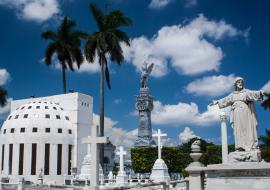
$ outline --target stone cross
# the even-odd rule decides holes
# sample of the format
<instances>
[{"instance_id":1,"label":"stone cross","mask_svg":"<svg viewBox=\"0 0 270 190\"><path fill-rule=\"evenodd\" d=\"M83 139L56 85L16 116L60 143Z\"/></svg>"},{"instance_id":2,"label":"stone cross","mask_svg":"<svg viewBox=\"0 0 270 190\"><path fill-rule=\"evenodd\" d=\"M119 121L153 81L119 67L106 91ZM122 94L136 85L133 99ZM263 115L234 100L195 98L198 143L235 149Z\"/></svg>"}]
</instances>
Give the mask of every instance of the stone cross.
<instances>
[{"instance_id":1,"label":"stone cross","mask_svg":"<svg viewBox=\"0 0 270 190\"><path fill-rule=\"evenodd\" d=\"M82 143L85 144L91 144L91 168L92 166L91 171L92 172L90 175L90 186L93 188L97 188L99 184L99 153L98 144L101 144L108 143L108 137L98 137L97 135L97 131L99 131L99 127L97 126L92 126L91 135L90 137L82 138Z\"/></svg>"},{"instance_id":2,"label":"stone cross","mask_svg":"<svg viewBox=\"0 0 270 190\"><path fill-rule=\"evenodd\" d=\"M161 140L162 137L166 137L168 135L164 133L165 134L162 134L160 129L158 129L158 133L156 134L151 135L154 137L157 137L158 139L158 159L161 159L161 151L162 147Z\"/></svg>"},{"instance_id":3,"label":"stone cross","mask_svg":"<svg viewBox=\"0 0 270 190\"><path fill-rule=\"evenodd\" d=\"M222 154L222 163L227 163L228 161L228 151L227 134L226 119L226 115L224 111L221 111L220 114L221 128L221 132Z\"/></svg>"},{"instance_id":4,"label":"stone cross","mask_svg":"<svg viewBox=\"0 0 270 190\"><path fill-rule=\"evenodd\" d=\"M120 146L119 151L120 152L116 152L117 156L118 154L120 158L120 170L118 171L123 172L124 170L124 155L128 154L127 153L126 150L125 152L123 146Z\"/></svg>"}]
</instances>

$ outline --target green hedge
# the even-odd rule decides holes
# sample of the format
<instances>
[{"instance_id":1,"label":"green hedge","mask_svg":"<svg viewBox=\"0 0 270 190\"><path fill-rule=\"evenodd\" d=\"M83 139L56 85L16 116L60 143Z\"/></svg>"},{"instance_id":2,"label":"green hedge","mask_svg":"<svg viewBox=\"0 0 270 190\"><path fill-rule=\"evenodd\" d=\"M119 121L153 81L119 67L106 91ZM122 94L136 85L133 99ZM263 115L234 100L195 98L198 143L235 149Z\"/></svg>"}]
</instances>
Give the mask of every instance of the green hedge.
<instances>
[{"instance_id":1,"label":"green hedge","mask_svg":"<svg viewBox=\"0 0 270 190\"><path fill-rule=\"evenodd\" d=\"M190 153L190 147L196 138L194 138L189 142L177 147L162 147L162 158L165 162L168 168L169 173L174 172L179 172L184 173L185 169L192 161L189 155ZM131 158L133 170L137 173L150 173L155 161L156 161L158 152L157 147L153 148L153 147L149 148L142 147L136 148L131 149ZM221 145L214 145L213 143L209 143L203 140L201 144L203 156L199 160L205 165L214 164L218 164L222 162L222 154ZM266 162L270 162L270 146L263 146L260 148L262 157ZM228 145L228 151L230 152L235 151L234 145Z\"/></svg>"},{"instance_id":2,"label":"green hedge","mask_svg":"<svg viewBox=\"0 0 270 190\"><path fill-rule=\"evenodd\" d=\"M266 146L262 148L261 149L261 153L262 159L263 159L265 160L263 161L270 162L270 148L268 145L266 148Z\"/></svg>"},{"instance_id":3,"label":"green hedge","mask_svg":"<svg viewBox=\"0 0 270 190\"><path fill-rule=\"evenodd\" d=\"M139 148L135 148L131 149L131 157L133 170L137 173L150 173L155 161L156 161L157 157L157 151L158 153L156 146L155 148L149 147L151 148L145 148L141 147ZM167 166L170 173L173 172L181 172L192 160L189 155L190 154L180 152L178 148L176 147L163 147L162 152L162 158L165 162Z\"/></svg>"}]
</instances>

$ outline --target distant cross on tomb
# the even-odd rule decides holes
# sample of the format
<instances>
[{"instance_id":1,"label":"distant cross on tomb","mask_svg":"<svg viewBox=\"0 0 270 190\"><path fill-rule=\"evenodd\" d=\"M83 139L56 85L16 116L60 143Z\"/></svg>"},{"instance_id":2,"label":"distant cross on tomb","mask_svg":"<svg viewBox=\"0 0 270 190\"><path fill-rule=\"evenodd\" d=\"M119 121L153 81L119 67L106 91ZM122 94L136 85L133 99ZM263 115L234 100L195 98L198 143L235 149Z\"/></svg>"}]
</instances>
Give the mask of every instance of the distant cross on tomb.
<instances>
[{"instance_id":1,"label":"distant cross on tomb","mask_svg":"<svg viewBox=\"0 0 270 190\"><path fill-rule=\"evenodd\" d=\"M126 153L128 152L124 151L123 146L120 146L119 151L120 152L116 152L117 156L118 154L120 158L120 172L123 172L124 170L124 155L128 154Z\"/></svg>"},{"instance_id":2,"label":"distant cross on tomb","mask_svg":"<svg viewBox=\"0 0 270 190\"><path fill-rule=\"evenodd\" d=\"M90 137L82 138L82 143L85 144L91 144L91 168L92 166L91 171L92 172L90 175L90 186L94 188L96 188L99 184L99 156L98 144L102 144L110 142L109 141L108 137L98 137L97 134L98 130L99 132L99 127L97 126L92 126L91 135Z\"/></svg>"},{"instance_id":3,"label":"distant cross on tomb","mask_svg":"<svg viewBox=\"0 0 270 190\"><path fill-rule=\"evenodd\" d=\"M158 141L158 159L161 159L161 151L162 147L161 140L162 137L166 137L168 135L164 133L165 134L162 134L160 129L158 129L158 133L152 135L153 137L157 137Z\"/></svg>"}]
</instances>

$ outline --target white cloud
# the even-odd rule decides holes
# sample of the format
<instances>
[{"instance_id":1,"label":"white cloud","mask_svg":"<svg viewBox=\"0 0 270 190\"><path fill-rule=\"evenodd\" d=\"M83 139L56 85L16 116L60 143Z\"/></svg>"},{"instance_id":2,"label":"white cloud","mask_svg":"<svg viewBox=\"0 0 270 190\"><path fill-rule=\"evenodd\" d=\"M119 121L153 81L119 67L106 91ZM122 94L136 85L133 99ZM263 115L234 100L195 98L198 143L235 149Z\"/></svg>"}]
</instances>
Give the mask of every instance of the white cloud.
<instances>
[{"instance_id":1,"label":"white cloud","mask_svg":"<svg viewBox=\"0 0 270 190\"><path fill-rule=\"evenodd\" d=\"M117 122L112 120L111 118L105 117L104 124L105 122L105 126L104 128L106 137L107 136L108 136L110 141L116 146L123 146L127 148L129 148L133 146L135 141L137 137L137 129L130 131L125 130L116 126L117 124ZM99 125L99 116L96 114L94 114L93 117L93 125Z\"/></svg>"},{"instance_id":2,"label":"white cloud","mask_svg":"<svg viewBox=\"0 0 270 190\"><path fill-rule=\"evenodd\" d=\"M188 142L191 138L198 137L198 136L194 134L194 130L193 132L189 127L185 127L184 131L179 134L179 140L180 144L182 144Z\"/></svg>"},{"instance_id":3,"label":"white cloud","mask_svg":"<svg viewBox=\"0 0 270 190\"><path fill-rule=\"evenodd\" d=\"M219 110L218 106L208 106L206 111L202 112L199 111L197 104L193 103L187 104L189 103L185 103L179 102L180 103L173 105L169 105L171 104L164 105L159 101L154 101L154 108L152 112L152 122L153 124L162 125L171 125L172 127L179 126L191 125L202 126L209 126L213 124L219 120L219 114L220 110Z\"/></svg>"},{"instance_id":4,"label":"white cloud","mask_svg":"<svg viewBox=\"0 0 270 190\"><path fill-rule=\"evenodd\" d=\"M8 98L7 100L7 104L5 106L1 107L0 108L0 118L1 120L6 118L6 116L10 111L10 103L12 100L12 98Z\"/></svg>"},{"instance_id":5,"label":"white cloud","mask_svg":"<svg viewBox=\"0 0 270 190\"><path fill-rule=\"evenodd\" d=\"M179 73L187 75L192 75L202 73L209 71L217 71L221 63L223 57L223 53L220 47L218 47L209 41L209 38L215 40L213 41L221 40L226 37L244 36L246 37L247 33L238 30L234 27L223 20L219 21L212 21L201 15L190 22L184 25L163 26L152 38L148 39L147 37L143 36L138 37L131 40L131 46L129 47L123 44L122 45L125 59L136 67L137 71L139 71L144 61L150 62L154 62L155 66L152 73L152 76L159 77L166 75L168 72L168 68L169 64Z\"/></svg>"},{"instance_id":6,"label":"white cloud","mask_svg":"<svg viewBox=\"0 0 270 190\"><path fill-rule=\"evenodd\" d=\"M100 70L100 66L98 62L98 58L96 57L93 63L89 63L84 57L84 60L82 64L81 63L79 70L76 63L73 64L74 68L74 70L78 73L90 73L90 74L99 72ZM57 58L56 54L54 54L52 58L52 68L57 69L59 69L60 71L61 67L60 64ZM44 58L40 61L43 63L45 62Z\"/></svg>"},{"instance_id":7,"label":"white cloud","mask_svg":"<svg viewBox=\"0 0 270 190\"><path fill-rule=\"evenodd\" d=\"M97 57L94 62L95 63L91 63L87 62L84 58L84 61L80 67L80 69L77 69L77 72L82 73L96 73L100 71L100 66L97 60Z\"/></svg>"},{"instance_id":8,"label":"white cloud","mask_svg":"<svg viewBox=\"0 0 270 190\"><path fill-rule=\"evenodd\" d=\"M7 83L8 81L9 79L10 81L10 75L6 69L0 69L0 85L3 85Z\"/></svg>"},{"instance_id":9,"label":"white cloud","mask_svg":"<svg viewBox=\"0 0 270 190\"><path fill-rule=\"evenodd\" d=\"M198 1L196 0L184 0L185 6L187 8L189 8L197 5L198 3Z\"/></svg>"},{"instance_id":10,"label":"white cloud","mask_svg":"<svg viewBox=\"0 0 270 190\"><path fill-rule=\"evenodd\" d=\"M270 80L261 88L264 90L270 92Z\"/></svg>"},{"instance_id":11,"label":"white cloud","mask_svg":"<svg viewBox=\"0 0 270 190\"><path fill-rule=\"evenodd\" d=\"M121 103L122 101L122 99L116 99L112 101L114 102L113 103L117 105Z\"/></svg>"},{"instance_id":12,"label":"white cloud","mask_svg":"<svg viewBox=\"0 0 270 190\"><path fill-rule=\"evenodd\" d=\"M168 5L172 0L151 0L150 5L149 3L149 8L156 9L160 9Z\"/></svg>"},{"instance_id":13,"label":"white cloud","mask_svg":"<svg viewBox=\"0 0 270 190\"><path fill-rule=\"evenodd\" d=\"M19 17L28 20L30 20L38 22L43 22L48 20L55 16L57 16L60 12L59 4L58 0L0 0L0 5L4 5L15 10L18 16Z\"/></svg>"},{"instance_id":14,"label":"white cloud","mask_svg":"<svg viewBox=\"0 0 270 190\"><path fill-rule=\"evenodd\" d=\"M232 91L234 82L236 78L233 74L226 76L222 75L216 76L211 76L205 77L201 79L196 80L190 83L186 86L186 90L188 93L200 96L206 96L215 97L223 95L231 91Z\"/></svg>"}]
</instances>

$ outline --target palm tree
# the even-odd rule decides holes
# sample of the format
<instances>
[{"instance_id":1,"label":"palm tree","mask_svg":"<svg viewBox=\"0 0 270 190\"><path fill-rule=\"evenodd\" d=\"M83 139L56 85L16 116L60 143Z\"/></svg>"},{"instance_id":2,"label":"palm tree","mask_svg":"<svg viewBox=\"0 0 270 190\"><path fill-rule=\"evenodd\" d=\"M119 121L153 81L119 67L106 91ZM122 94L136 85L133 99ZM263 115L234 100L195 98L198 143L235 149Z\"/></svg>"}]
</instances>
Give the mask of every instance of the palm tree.
<instances>
[{"instance_id":1,"label":"palm tree","mask_svg":"<svg viewBox=\"0 0 270 190\"><path fill-rule=\"evenodd\" d=\"M7 91L2 87L0 87L0 105L1 107L5 106L7 102L6 98L7 94Z\"/></svg>"},{"instance_id":2,"label":"palm tree","mask_svg":"<svg viewBox=\"0 0 270 190\"><path fill-rule=\"evenodd\" d=\"M270 144L270 129L265 129L265 135L259 137L259 140L265 144L263 145L265 145L269 146Z\"/></svg>"},{"instance_id":3,"label":"palm tree","mask_svg":"<svg viewBox=\"0 0 270 190\"><path fill-rule=\"evenodd\" d=\"M111 89L110 80L110 74L108 64L108 57L112 62L116 62L119 66L124 60L123 52L121 47L120 42L124 42L125 44L129 46L129 39L128 35L124 32L120 30L120 27L125 26L129 26L132 24L132 20L125 16L120 10L116 10L106 14L94 4L90 4L90 10L93 16L98 27L98 31L88 36L88 38L84 48L84 51L87 61L93 64L96 57L97 57L99 62L101 71L100 74L100 136L104 136L104 66L105 68L105 75L108 88ZM101 164L103 166L104 149L102 145L100 153L101 152L100 158Z\"/></svg>"},{"instance_id":4,"label":"palm tree","mask_svg":"<svg viewBox=\"0 0 270 190\"><path fill-rule=\"evenodd\" d=\"M66 93L66 77L65 70L68 68L73 71L74 71L74 62L76 63L78 68L79 68L83 61L83 56L80 48L81 44L81 40L86 37L86 34L79 31L75 31L72 29L76 26L75 22L66 17L65 16L62 22L58 28L56 32L50 31L49 31L42 33L42 38L46 40L50 40L50 42L45 52L45 62L48 66L52 64L53 55L56 54L59 62L61 66L62 72L63 92Z\"/></svg>"}]
</instances>

